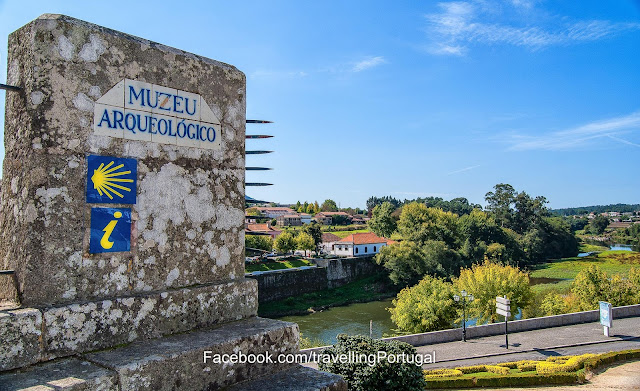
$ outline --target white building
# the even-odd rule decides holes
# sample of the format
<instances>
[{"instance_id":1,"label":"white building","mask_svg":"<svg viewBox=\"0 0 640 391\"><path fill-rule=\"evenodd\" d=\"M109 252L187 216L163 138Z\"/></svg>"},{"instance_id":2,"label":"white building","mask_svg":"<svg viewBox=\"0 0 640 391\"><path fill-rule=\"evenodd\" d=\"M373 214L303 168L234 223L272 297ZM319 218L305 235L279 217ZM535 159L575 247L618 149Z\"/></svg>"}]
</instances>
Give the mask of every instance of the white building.
<instances>
[{"instance_id":1,"label":"white building","mask_svg":"<svg viewBox=\"0 0 640 391\"><path fill-rule=\"evenodd\" d=\"M309 214L304 213L300 213L299 216L302 224L310 224L312 220L312 216Z\"/></svg>"},{"instance_id":2,"label":"white building","mask_svg":"<svg viewBox=\"0 0 640 391\"><path fill-rule=\"evenodd\" d=\"M264 216L270 218L277 218L278 216L291 215L298 214L290 208L286 207L254 207Z\"/></svg>"},{"instance_id":3,"label":"white building","mask_svg":"<svg viewBox=\"0 0 640 391\"><path fill-rule=\"evenodd\" d=\"M381 248L394 242L391 240L379 237L370 231L365 233L358 233L352 234L333 244L333 254L340 256L356 257L359 256L371 256L377 254Z\"/></svg>"}]
</instances>

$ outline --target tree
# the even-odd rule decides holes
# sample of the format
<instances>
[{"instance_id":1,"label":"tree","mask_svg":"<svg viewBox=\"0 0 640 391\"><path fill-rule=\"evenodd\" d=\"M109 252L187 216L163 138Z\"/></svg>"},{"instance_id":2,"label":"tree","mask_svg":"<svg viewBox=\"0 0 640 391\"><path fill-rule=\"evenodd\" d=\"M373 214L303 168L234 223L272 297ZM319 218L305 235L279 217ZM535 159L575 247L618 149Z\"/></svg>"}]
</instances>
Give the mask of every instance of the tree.
<instances>
[{"instance_id":1,"label":"tree","mask_svg":"<svg viewBox=\"0 0 640 391\"><path fill-rule=\"evenodd\" d=\"M451 328L457 316L456 304L453 299L454 293L453 285L443 279L426 276L416 285L402 290L393 301L393 306L389 309L392 320L401 330L412 333L420 333Z\"/></svg>"},{"instance_id":2,"label":"tree","mask_svg":"<svg viewBox=\"0 0 640 391\"><path fill-rule=\"evenodd\" d=\"M512 218L512 206L515 202L516 191L511 185L502 183L494 186L494 191L485 194L485 200L488 204L486 210L492 213L496 221L503 227L510 227Z\"/></svg>"},{"instance_id":3,"label":"tree","mask_svg":"<svg viewBox=\"0 0 640 391\"><path fill-rule=\"evenodd\" d=\"M326 199L322 204L320 208L321 211L330 212L336 212L338 211L338 207L335 201L334 201L330 199Z\"/></svg>"},{"instance_id":4,"label":"tree","mask_svg":"<svg viewBox=\"0 0 640 391\"><path fill-rule=\"evenodd\" d=\"M274 242L274 247L278 252L286 254L295 249L296 243L294 236L290 232L285 231L277 236Z\"/></svg>"},{"instance_id":5,"label":"tree","mask_svg":"<svg viewBox=\"0 0 640 391\"><path fill-rule=\"evenodd\" d=\"M245 247L250 248L259 249L267 251L271 251L273 247L273 240L270 236L262 235L245 235Z\"/></svg>"},{"instance_id":6,"label":"tree","mask_svg":"<svg viewBox=\"0 0 640 391\"><path fill-rule=\"evenodd\" d=\"M313 204L308 204L306 208L305 213L312 215L312 216L316 214L316 212Z\"/></svg>"},{"instance_id":7,"label":"tree","mask_svg":"<svg viewBox=\"0 0 640 391\"><path fill-rule=\"evenodd\" d=\"M392 213L395 211L395 207L389 202L385 202L374 207L372 213L372 217L368 223L369 229L379 236L383 237L390 238L393 233L396 230L397 226L396 220L392 217Z\"/></svg>"},{"instance_id":8,"label":"tree","mask_svg":"<svg viewBox=\"0 0 640 391\"><path fill-rule=\"evenodd\" d=\"M589 224L589 230L591 233L599 235L603 233L609 224L609 220L606 216L599 215L594 218L593 218Z\"/></svg>"},{"instance_id":9,"label":"tree","mask_svg":"<svg viewBox=\"0 0 640 391\"><path fill-rule=\"evenodd\" d=\"M429 240L441 241L451 248L455 249L460 247L460 240L457 222L457 216L450 212L445 212L440 209L429 208L423 204L414 202L404 206L398 223L398 229L401 235L407 240L423 243Z\"/></svg>"},{"instance_id":10,"label":"tree","mask_svg":"<svg viewBox=\"0 0 640 391\"><path fill-rule=\"evenodd\" d=\"M422 366L408 360L401 360L393 361L388 359L380 360L334 360L320 361L319 366L320 370L341 375L347 383L349 390L358 391L376 390L381 391L419 391L424 390L426 386L422 370ZM337 337L337 344L324 350L322 355L337 357L366 357L371 358L384 356L389 357L416 357L416 349L408 343L397 341L387 341L361 336L349 336L340 333Z\"/></svg>"},{"instance_id":11,"label":"tree","mask_svg":"<svg viewBox=\"0 0 640 391\"><path fill-rule=\"evenodd\" d=\"M316 248L314 240L312 236L305 232L300 232L296 238L295 237L296 248L300 250L308 251L314 251Z\"/></svg>"},{"instance_id":12,"label":"tree","mask_svg":"<svg viewBox=\"0 0 640 391\"><path fill-rule=\"evenodd\" d=\"M498 320L498 316L495 311L495 297L500 296L506 296L511 301L512 317L518 312L517 308L523 308L532 300L532 293L529 283L529 277L526 273L515 267L501 265L490 261L486 261L482 264L473 265L471 269L462 269L459 278L453 280L454 286L457 292L464 290L474 295L475 300L470 304L469 314L478 318L478 324L488 321L492 323Z\"/></svg>"},{"instance_id":13,"label":"tree","mask_svg":"<svg viewBox=\"0 0 640 391\"><path fill-rule=\"evenodd\" d=\"M310 222L312 223L307 224L302 227L302 232L304 232L308 234L313 238L315 246L316 252L318 247L322 242L322 231L320 225L315 221Z\"/></svg>"},{"instance_id":14,"label":"tree","mask_svg":"<svg viewBox=\"0 0 640 391\"><path fill-rule=\"evenodd\" d=\"M316 200L313 205L314 207L314 214L316 214L320 212L320 208L318 203Z\"/></svg>"},{"instance_id":15,"label":"tree","mask_svg":"<svg viewBox=\"0 0 640 391\"><path fill-rule=\"evenodd\" d=\"M246 215L251 216L259 216L261 215L257 208L253 207L252 208L248 208L246 211Z\"/></svg>"},{"instance_id":16,"label":"tree","mask_svg":"<svg viewBox=\"0 0 640 391\"><path fill-rule=\"evenodd\" d=\"M460 262L460 258L457 252L448 248L445 243L437 241L428 241L421 245L421 244L411 241L404 241L394 245L382 247L376 257L376 262L381 265L390 272L389 277L394 284L402 286L407 286L415 284L426 275L432 275L447 276L459 268Z\"/></svg>"},{"instance_id":17,"label":"tree","mask_svg":"<svg viewBox=\"0 0 640 391\"><path fill-rule=\"evenodd\" d=\"M637 288L638 272L634 267L629 273L629 278L623 278L619 275L610 276L596 265L590 265L587 269L583 269L575 278L572 284L571 292L575 295L578 301L579 310L585 311L598 309L598 301L605 301L609 302L614 306L620 306L634 304L636 300Z\"/></svg>"}]
</instances>

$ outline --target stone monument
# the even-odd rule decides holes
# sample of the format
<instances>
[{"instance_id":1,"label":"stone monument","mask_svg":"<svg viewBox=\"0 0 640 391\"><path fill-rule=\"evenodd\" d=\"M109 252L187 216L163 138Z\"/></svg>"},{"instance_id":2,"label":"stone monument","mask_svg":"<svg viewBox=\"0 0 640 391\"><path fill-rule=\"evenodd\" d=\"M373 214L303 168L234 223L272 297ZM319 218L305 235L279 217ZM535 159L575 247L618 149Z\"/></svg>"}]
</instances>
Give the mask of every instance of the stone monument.
<instances>
[{"instance_id":1,"label":"stone monument","mask_svg":"<svg viewBox=\"0 0 640 391\"><path fill-rule=\"evenodd\" d=\"M235 353L273 355L296 352L299 333L295 324L256 317L258 301L256 281L244 278L244 159L246 86L244 74L233 66L61 15L46 14L9 35L8 84L21 88L19 92L6 92L5 142L0 223L0 267L14 272L15 280L3 278L0 293L5 306L0 315L0 389L188 390L215 389L253 380L272 386L294 378L298 386L342 390L345 386L339 377L287 364L204 363L203 354Z\"/></svg>"}]
</instances>

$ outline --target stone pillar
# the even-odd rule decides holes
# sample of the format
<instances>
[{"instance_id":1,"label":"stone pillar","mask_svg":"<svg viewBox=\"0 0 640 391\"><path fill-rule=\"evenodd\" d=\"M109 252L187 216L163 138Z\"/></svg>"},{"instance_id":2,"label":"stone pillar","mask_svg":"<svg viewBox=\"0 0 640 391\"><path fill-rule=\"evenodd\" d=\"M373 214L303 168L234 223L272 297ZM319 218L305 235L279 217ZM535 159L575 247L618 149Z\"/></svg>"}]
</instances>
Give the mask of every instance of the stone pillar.
<instances>
[{"instance_id":1,"label":"stone pillar","mask_svg":"<svg viewBox=\"0 0 640 391\"><path fill-rule=\"evenodd\" d=\"M6 94L5 154L2 183L2 213L0 217L0 260L2 268L16 270L22 307L44 308L45 340L51 352L67 352L105 347L146 337L154 337L256 315L257 289L254 281L244 279L244 181L245 75L233 66L61 15L44 15L9 35L8 84L18 86L23 90ZM130 212L131 224L128 251L98 252L92 250L91 226L97 224L91 210L107 207ZM90 159L129 159L137 171L130 181L119 185L134 187L127 192L112 186L110 203L100 203L87 195L95 186ZM112 190L134 196L134 200L118 197ZM81 312L84 322L68 322ZM106 223L96 231L102 236Z\"/></svg>"}]
</instances>

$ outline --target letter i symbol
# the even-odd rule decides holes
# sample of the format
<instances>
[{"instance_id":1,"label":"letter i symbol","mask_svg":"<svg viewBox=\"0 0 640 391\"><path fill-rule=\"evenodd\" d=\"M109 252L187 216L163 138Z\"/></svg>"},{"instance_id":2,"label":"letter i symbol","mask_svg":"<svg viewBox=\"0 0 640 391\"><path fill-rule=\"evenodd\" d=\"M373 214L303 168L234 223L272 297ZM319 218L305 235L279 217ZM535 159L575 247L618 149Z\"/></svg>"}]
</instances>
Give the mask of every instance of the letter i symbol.
<instances>
[{"instance_id":1,"label":"letter i symbol","mask_svg":"<svg viewBox=\"0 0 640 391\"><path fill-rule=\"evenodd\" d=\"M103 230L105 233L100 241L100 245L105 249L109 249L113 247L114 242L109 240L110 237L118 221L119 220L111 220ZM118 219L123 216L119 210L114 213L114 218Z\"/></svg>"}]
</instances>

